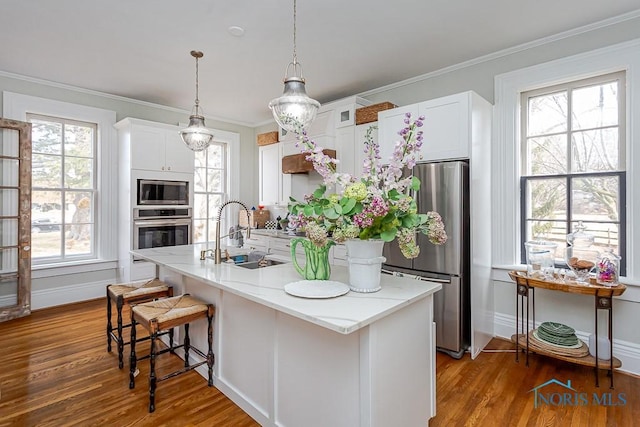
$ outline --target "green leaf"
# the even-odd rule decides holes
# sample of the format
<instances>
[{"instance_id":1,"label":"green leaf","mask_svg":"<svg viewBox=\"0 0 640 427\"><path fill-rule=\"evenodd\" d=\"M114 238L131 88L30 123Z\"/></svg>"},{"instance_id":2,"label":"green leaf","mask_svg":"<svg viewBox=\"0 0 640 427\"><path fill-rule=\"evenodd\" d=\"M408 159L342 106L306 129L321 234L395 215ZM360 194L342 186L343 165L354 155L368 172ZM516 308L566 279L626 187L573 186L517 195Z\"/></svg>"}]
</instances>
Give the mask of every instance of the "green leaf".
<instances>
[{"instance_id":1,"label":"green leaf","mask_svg":"<svg viewBox=\"0 0 640 427\"><path fill-rule=\"evenodd\" d=\"M343 207L341 205L337 204L332 206L334 207L333 208L338 215L342 215L343 213Z\"/></svg>"},{"instance_id":2,"label":"green leaf","mask_svg":"<svg viewBox=\"0 0 640 427\"><path fill-rule=\"evenodd\" d=\"M351 198L344 198L341 200L341 205L343 206L342 210L345 215L349 215L356 205L356 200ZM344 204L342 202L345 201Z\"/></svg>"},{"instance_id":3,"label":"green leaf","mask_svg":"<svg viewBox=\"0 0 640 427\"><path fill-rule=\"evenodd\" d=\"M305 205L303 211L305 216L311 216L314 214L314 210L313 206L307 205Z\"/></svg>"},{"instance_id":4,"label":"green leaf","mask_svg":"<svg viewBox=\"0 0 640 427\"><path fill-rule=\"evenodd\" d=\"M291 196L289 196L289 200L292 202L298 203L298 201L294 198Z\"/></svg>"},{"instance_id":5,"label":"green leaf","mask_svg":"<svg viewBox=\"0 0 640 427\"><path fill-rule=\"evenodd\" d=\"M411 181L411 189L415 191L418 191L420 188L421 183L419 179L420 178L418 178L414 176Z\"/></svg>"},{"instance_id":6,"label":"green leaf","mask_svg":"<svg viewBox=\"0 0 640 427\"><path fill-rule=\"evenodd\" d=\"M388 194L389 199L394 200L398 200L400 197L400 193L395 189L393 189L389 191Z\"/></svg>"},{"instance_id":7,"label":"green leaf","mask_svg":"<svg viewBox=\"0 0 640 427\"><path fill-rule=\"evenodd\" d=\"M398 230L395 227L388 230L386 230L380 233L380 237L383 241L388 242L390 242L394 240L396 236Z\"/></svg>"},{"instance_id":8,"label":"green leaf","mask_svg":"<svg viewBox=\"0 0 640 427\"><path fill-rule=\"evenodd\" d=\"M326 218L335 220L335 219L339 218L340 215L332 208L328 208L323 211L323 213Z\"/></svg>"},{"instance_id":9,"label":"green leaf","mask_svg":"<svg viewBox=\"0 0 640 427\"><path fill-rule=\"evenodd\" d=\"M326 190L326 186L325 185L321 185L314 191L313 196L314 197L318 199L322 198Z\"/></svg>"},{"instance_id":10,"label":"green leaf","mask_svg":"<svg viewBox=\"0 0 640 427\"><path fill-rule=\"evenodd\" d=\"M324 208L320 205L315 205L313 209L314 209L314 212L317 216L322 214Z\"/></svg>"}]
</instances>

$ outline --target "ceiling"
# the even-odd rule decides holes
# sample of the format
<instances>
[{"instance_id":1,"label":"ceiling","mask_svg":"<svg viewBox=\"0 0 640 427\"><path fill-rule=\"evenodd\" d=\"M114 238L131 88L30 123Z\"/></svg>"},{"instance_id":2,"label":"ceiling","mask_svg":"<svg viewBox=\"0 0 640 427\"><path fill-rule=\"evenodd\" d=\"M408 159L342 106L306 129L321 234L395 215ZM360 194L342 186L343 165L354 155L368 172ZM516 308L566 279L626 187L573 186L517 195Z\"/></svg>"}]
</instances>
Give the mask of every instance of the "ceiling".
<instances>
[{"instance_id":1,"label":"ceiling","mask_svg":"<svg viewBox=\"0 0 640 427\"><path fill-rule=\"evenodd\" d=\"M267 103L282 93L282 79L293 50L293 0L121 0L99 1L75 0L3 0L0 21L0 71L46 80L191 111L195 97L195 61L188 52L195 49L205 52L199 64L200 100L206 116L253 126L267 122L271 117ZM440 69L514 46L638 10L638 0L539 0L535 1L513 0L297 0L297 58L304 68L308 94L322 103L360 93ZM246 30L242 37L234 37L227 29L238 25Z\"/></svg>"}]
</instances>

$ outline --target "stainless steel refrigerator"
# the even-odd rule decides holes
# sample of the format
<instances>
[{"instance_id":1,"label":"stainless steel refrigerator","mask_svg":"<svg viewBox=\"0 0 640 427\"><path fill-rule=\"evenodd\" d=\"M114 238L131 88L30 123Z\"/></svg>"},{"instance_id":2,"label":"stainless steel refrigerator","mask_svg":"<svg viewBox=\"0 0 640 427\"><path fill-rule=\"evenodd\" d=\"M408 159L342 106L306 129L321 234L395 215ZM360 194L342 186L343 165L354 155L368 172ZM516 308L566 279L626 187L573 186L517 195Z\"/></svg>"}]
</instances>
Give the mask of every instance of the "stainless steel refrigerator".
<instances>
[{"instance_id":1,"label":"stainless steel refrigerator","mask_svg":"<svg viewBox=\"0 0 640 427\"><path fill-rule=\"evenodd\" d=\"M442 216L448 238L445 244L438 246L431 244L425 235L419 234L418 241L420 248L420 255L412 261L404 258L396 241L385 244L384 253L386 260L384 270L442 283L442 289L434 295L434 319L436 323L436 349L460 359L470 345L470 235L469 202L469 182L468 163L464 161L449 161L444 162L419 164L414 167L413 174L421 180L421 188L415 195L419 212L436 211Z\"/></svg>"}]
</instances>

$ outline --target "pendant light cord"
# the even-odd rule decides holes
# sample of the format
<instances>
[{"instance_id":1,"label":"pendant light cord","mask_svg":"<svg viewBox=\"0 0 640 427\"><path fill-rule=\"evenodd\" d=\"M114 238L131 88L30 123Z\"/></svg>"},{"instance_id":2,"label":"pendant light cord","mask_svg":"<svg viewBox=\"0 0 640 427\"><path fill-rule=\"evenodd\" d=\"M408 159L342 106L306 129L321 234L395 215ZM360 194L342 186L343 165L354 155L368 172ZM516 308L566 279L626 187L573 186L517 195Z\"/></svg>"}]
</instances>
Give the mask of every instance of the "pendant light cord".
<instances>
[{"instance_id":1,"label":"pendant light cord","mask_svg":"<svg viewBox=\"0 0 640 427\"><path fill-rule=\"evenodd\" d=\"M196 56L196 94L195 103L196 111L196 115L198 114L199 100L199 68L198 64L199 58L200 57Z\"/></svg>"},{"instance_id":2,"label":"pendant light cord","mask_svg":"<svg viewBox=\"0 0 640 427\"><path fill-rule=\"evenodd\" d=\"M294 68L297 63L297 59L296 40L296 19L297 13L296 0L294 0L293 5L294 3L293 16L293 60Z\"/></svg>"}]
</instances>

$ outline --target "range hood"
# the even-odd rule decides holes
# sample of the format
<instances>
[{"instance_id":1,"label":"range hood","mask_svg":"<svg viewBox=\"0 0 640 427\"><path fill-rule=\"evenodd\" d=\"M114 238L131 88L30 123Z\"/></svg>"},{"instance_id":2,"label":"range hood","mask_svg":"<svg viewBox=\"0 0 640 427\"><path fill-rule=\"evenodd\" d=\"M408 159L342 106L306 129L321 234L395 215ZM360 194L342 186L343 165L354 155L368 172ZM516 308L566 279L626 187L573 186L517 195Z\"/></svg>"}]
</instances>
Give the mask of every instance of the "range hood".
<instances>
[{"instance_id":1,"label":"range hood","mask_svg":"<svg viewBox=\"0 0 640 427\"><path fill-rule=\"evenodd\" d=\"M314 170L313 163L305 159L308 154L300 153L301 154L289 155L282 158L282 173L287 174L308 174L308 172ZM331 149L323 149L323 153L328 156L332 158L336 158L336 151Z\"/></svg>"}]
</instances>

